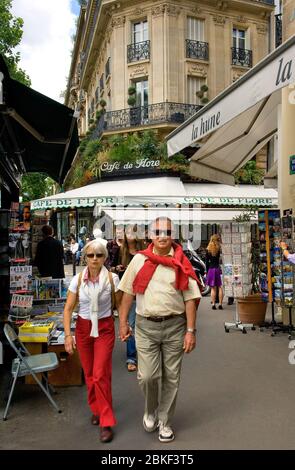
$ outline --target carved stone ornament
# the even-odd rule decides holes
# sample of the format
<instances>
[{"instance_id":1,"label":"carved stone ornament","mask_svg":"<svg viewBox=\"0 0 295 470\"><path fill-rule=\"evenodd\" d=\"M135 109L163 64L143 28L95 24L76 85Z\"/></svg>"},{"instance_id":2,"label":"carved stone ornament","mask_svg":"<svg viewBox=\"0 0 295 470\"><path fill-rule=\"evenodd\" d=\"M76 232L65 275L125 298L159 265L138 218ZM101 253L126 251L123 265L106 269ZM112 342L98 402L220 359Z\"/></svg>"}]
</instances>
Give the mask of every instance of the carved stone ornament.
<instances>
[{"instance_id":1,"label":"carved stone ornament","mask_svg":"<svg viewBox=\"0 0 295 470\"><path fill-rule=\"evenodd\" d=\"M130 77L133 78L133 77L146 76L148 75L148 72L147 68L143 65L137 65L133 67L132 67L130 71Z\"/></svg>"},{"instance_id":2,"label":"carved stone ornament","mask_svg":"<svg viewBox=\"0 0 295 470\"><path fill-rule=\"evenodd\" d=\"M188 70L188 75L203 77L207 77L207 68L202 65L196 64L190 64Z\"/></svg>"},{"instance_id":3,"label":"carved stone ornament","mask_svg":"<svg viewBox=\"0 0 295 470\"><path fill-rule=\"evenodd\" d=\"M246 70L234 70L233 73L232 78L232 82L234 82L238 80L238 79L244 75L245 71Z\"/></svg>"},{"instance_id":4,"label":"carved stone ornament","mask_svg":"<svg viewBox=\"0 0 295 470\"><path fill-rule=\"evenodd\" d=\"M132 11L131 12L131 16L134 17L142 17L144 14L144 10L140 8L137 8Z\"/></svg>"},{"instance_id":5,"label":"carved stone ornament","mask_svg":"<svg viewBox=\"0 0 295 470\"><path fill-rule=\"evenodd\" d=\"M112 23L111 24L113 28L116 28L123 27L125 23L126 19L125 15L120 17L116 17L112 19Z\"/></svg>"},{"instance_id":6,"label":"carved stone ornament","mask_svg":"<svg viewBox=\"0 0 295 470\"><path fill-rule=\"evenodd\" d=\"M166 11L168 16L174 16L174 17L178 16L181 11L181 8L175 5L166 4Z\"/></svg>"},{"instance_id":7,"label":"carved stone ornament","mask_svg":"<svg viewBox=\"0 0 295 470\"><path fill-rule=\"evenodd\" d=\"M228 5L229 4L225 1L218 0L217 3L217 7L219 10L223 10L227 9Z\"/></svg>"},{"instance_id":8,"label":"carved stone ornament","mask_svg":"<svg viewBox=\"0 0 295 470\"><path fill-rule=\"evenodd\" d=\"M265 24L259 23L261 24L256 24L257 32L260 34L265 35L267 32L267 26Z\"/></svg>"},{"instance_id":9,"label":"carved stone ornament","mask_svg":"<svg viewBox=\"0 0 295 470\"><path fill-rule=\"evenodd\" d=\"M247 24L247 18L244 16L241 15L235 18L235 22L242 24Z\"/></svg>"},{"instance_id":10,"label":"carved stone ornament","mask_svg":"<svg viewBox=\"0 0 295 470\"><path fill-rule=\"evenodd\" d=\"M202 9L198 7L196 7L190 10L192 14L199 15L202 13Z\"/></svg>"},{"instance_id":11,"label":"carved stone ornament","mask_svg":"<svg viewBox=\"0 0 295 470\"><path fill-rule=\"evenodd\" d=\"M157 6L156 6L152 8L152 15L155 17L162 16L165 12L165 10L166 4L162 4Z\"/></svg>"},{"instance_id":12,"label":"carved stone ornament","mask_svg":"<svg viewBox=\"0 0 295 470\"><path fill-rule=\"evenodd\" d=\"M226 19L225 16L219 15L213 15L213 21L214 21L216 25L221 26L223 27L225 23Z\"/></svg>"}]
</instances>

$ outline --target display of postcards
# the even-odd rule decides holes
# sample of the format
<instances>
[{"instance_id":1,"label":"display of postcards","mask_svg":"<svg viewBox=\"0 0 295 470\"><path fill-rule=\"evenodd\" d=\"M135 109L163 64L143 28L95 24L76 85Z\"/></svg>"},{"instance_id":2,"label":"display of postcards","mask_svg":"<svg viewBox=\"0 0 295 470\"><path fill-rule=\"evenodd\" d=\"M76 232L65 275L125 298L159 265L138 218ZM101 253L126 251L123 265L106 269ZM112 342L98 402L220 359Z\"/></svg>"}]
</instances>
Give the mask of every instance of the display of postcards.
<instances>
[{"instance_id":1,"label":"display of postcards","mask_svg":"<svg viewBox=\"0 0 295 470\"><path fill-rule=\"evenodd\" d=\"M239 233L233 233L232 236L232 244L240 244L241 242L241 234Z\"/></svg>"},{"instance_id":2,"label":"display of postcards","mask_svg":"<svg viewBox=\"0 0 295 470\"><path fill-rule=\"evenodd\" d=\"M234 255L232 256L233 264L236 265L242 264L242 255L240 254L236 254L238 255Z\"/></svg>"},{"instance_id":3,"label":"display of postcards","mask_svg":"<svg viewBox=\"0 0 295 470\"><path fill-rule=\"evenodd\" d=\"M232 242L232 237L230 233L223 233L222 236L222 243L227 244L231 244Z\"/></svg>"},{"instance_id":4,"label":"display of postcards","mask_svg":"<svg viewBox=\"0 0 295 470\"><path fill-rule=\"evenodd\" d=\"M232 255L230 254L223 254L222 252L222 256L223 264L232 264Z\"/></svg>"},{"instance_id":5,"label":"display of postcards","mask_svg":"<svg viewBox=\"0 0 295 470\"><path fill-rule=\"evenodd\" d=\"M290 263L289 265L289 262L283 262L283 268L284 272L293 272L293 267Z\"/></svg>"},{"instance_id":6,"label":"display of postcards","mask_svg":"<svg viewBox=\"0 0 295 470\"><path fill-rule=\"evenodd\" d=\"M262 291L268 291L268 284L267 275L265 273L261 273L260 278L260 287Z\"/></svg>"},{"instance_id":7,"label":"display of postcards","mask_svg":"<svg viewBox=\"0 0 295 470\"><path fill-rule=\"evenodd\" d=\"M233 281L234 285L238 286L242 286L243 282L242 281L242 276L240 275L234 275L233 277Z\"/></svg>"},{"instance_id":8,"label":"display of postcards","mask_svg":"<svg viewBox=\"0 0 295 470\"><path fill-rule=\"evenodd\" d=\"M232 234L234 233L238 233L239 231L239 223L232 223L232 230L231 228Z\"/></svg>"},{"instance_id":9,"label":"display of postcards","mask_svg":"<svg viewBox=\"0 0 295 470\"><path fill-rule=\"evenodd\" d=\"M266 302L268 301L268 297L269 297L267 292L261 292L261 296L262 300Z\"/></svg>"},{"instance_id":10,"label":"display of postcards","mask_svg":"<svg viewBox=\"0 0 295 470\"><path fill-rule=\"evenodd\" d=\"M28 290L29 286L29 281L32 277L32 266L11 266L10 269L10 292L12 292L24 290Z\"/></svg>"},{"instance_id":11,"label":"display of postcards","mask_svg":"<svg viewBox=\"0 0 295 470\"><path fill-rule=\"evenodd\" d=\"M260 260L261 261L263 262L267 260L267 253L265 252L263 252L259 254Z\"/></svg>"},{"instance_id":12,"label":"display of postcards","mask_svg":"<svg viewBox=\"0 0 295 470\"><path fill-rule=\"evenodd\" d=\"M38 280L37 291L37 299L43 300L47 299L60 298L60 279L54 279L50 280Z\"/></svg>"},{"instance_id":13,"label":"display of postcards","mask_svg":"<svg viewBox=\"0 0 295 470\"><path fill-rule=\"evenodd\" d=\"M238 229L240 233L250 233L250 224L248 223L241 223L239 224L238 225Z\"/></svg>"},{"instance_id":14,"label":"display of postcards","mask_svg":"<svg viewBox=\"0 0 295 470\"><path fill-rule=\"evenodd\" d=\"M258 220L260 220L258 221L265 220L265 215L266 217L265 211L260 211L259 209L258 214Z\"/></svg>"},{"instance_id":15,"label":"display of postcards","mask_svg":"<svg viewBox=\"0 0 295 470\"><path fill-rule=\"evenodd\" d=\"M266 240L265 241L265 236L266 236L264 231L261 231L259 234L259 241L261 242L265 242Z\"/></svg>"},{"instance_id":16,"label":"display of postcards","mask_svg":"<svg viewBox=\"0 0 295 470\"><path fill-rule=\"evenodd\" d=\"M241 266L241 270L242 274L247 273L251 273L252 271L252 263L247 264L249 263L245 264L242 264Z\"/></svg>"},{"instance_id":17,"label":"display of postcards","mask_svg":"<svg viewBox=\"0 0 295 470\"><path fill-rule=\"evenodd\" d=\"M242 265L240 264L236 265L233 265L232 268L233 274L236 276L238 276L242 274Z\"/></svg>"},{"instance_id":18,"label":"display of postcards","mask_svg":"<svg viewBox=\"0 0 295 470\"><path fill-rule=\"evenodd\" d=\"M222 253L228 255L232 253L232 245L228 244L222 244Z\"/></svg>"},{"instance_id":19,"label":"display of postcards","mask_svg":"<svg viewBox=\"0 0 295 470\"><path fill-rule=\"evenodd\" d=\"M252 257L252 253L250 252L246 253L242 253L241 256L242 260L242 264L247 264L251 262ZM237 264L239 263L234 263Z\"/></svg>"},{"instance_id":20,"label":"display of postcards","mask_svg":"<svg viewBox=\"0 0 295 470\"><path fill-rule=\"evenodd\" d=\"M221 225L221 229L222 233L231 233L231 223L224 223Z\"/></svg>"},{"instance_id":21,"label":"display of postcards","mask_svg":"<svg viewBox=\"0 0 295 470\"><path fill-rule=\"evenodd\" d=\"M233 285L233 277L229 275L224 275L223 277L223 281L224 287L226 286L228 287Z\"/></svg>"},{"instance_id":22,"label":"display of postcards","mask_svg":"<svg viewBox=\"0 0 295 470\"><path fill-rule=\"evenodd\" d=\"M293 292L293 283L287 284L288 283L284 283L283 286L283 291L286 292Z\"/></svg>"},{"instance_id":23,"label":"display of postcards","mask_svg":"<svg viewBox=\"0 0 295 470\"><path fill-rule=\"evenodd\" d=\"M229 297L233 297L234 295L233 291L233 287L227 287L229 286L225 287L224 286L224 290L225 296Z\"/></svg>"},{"instance_id":24,"label":"display of postcards","mask_svg":"<svg viewBox=\"0 0 295 470\"><path fill-rule=\"evenodd\" d=\"M265 222L259 222L258 225L259 231L264 232L266 231L266 226Z\"/></svg>"},{"instance_id":25,"label":"display of postcards","mask_svg":"<svg viewBox=\"0 0 295 470\"><path fill-rule=\"evenodd\" d=\"M224 276L231 276L233 273L233 268L232 264L224 264L223 267L223 272Z\"/></svg>"},{"instance_id":26,"label":"display of postcards","mask_svg":"<svg viewBox=\"0 0 295 470\"><path fill-rule=\"evenodd\" d=\"M251 242L251 234L250 232L240 233L241 241L243 243L247 243Z\"/></svg>"},{"instance_id":27,"label":"display of postcards","mask_svg":"<svg viewBox=\"0 0 295 470\"><path fill-rule=\"evenodd\" d=\"M232 252L233 255L240 254L241 254L241 246L240 244L236 244L231 246Z\"/></svg>"},{"instance_id":28,"label":"display of postcards","mask_svg":"<svg viewBox=\"0 0 295 470\"><path fill-rule=\"evenodd\" d=\"M251 243L242 243L241 246L241 252L242 254L247 253L251 253Z\"/></svg>"}]
</instances>

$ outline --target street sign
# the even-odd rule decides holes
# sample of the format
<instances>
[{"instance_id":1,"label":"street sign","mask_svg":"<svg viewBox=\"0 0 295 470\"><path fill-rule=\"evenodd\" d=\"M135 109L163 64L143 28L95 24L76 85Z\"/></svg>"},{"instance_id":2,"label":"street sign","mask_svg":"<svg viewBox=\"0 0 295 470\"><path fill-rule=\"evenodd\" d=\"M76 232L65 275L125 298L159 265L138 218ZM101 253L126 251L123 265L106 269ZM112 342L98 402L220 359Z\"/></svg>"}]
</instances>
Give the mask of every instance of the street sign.
<instances>
[{"instance_id":1,"label":"street sign","mask_svg":"<svg viewBox=\"0 0 295 470\"><path fill-rule=\"evenodd\" d=\"M289 157L290 161L289 174L291 175L295 174L295 155L292 155Z\"/></svg>"}]
</instances>

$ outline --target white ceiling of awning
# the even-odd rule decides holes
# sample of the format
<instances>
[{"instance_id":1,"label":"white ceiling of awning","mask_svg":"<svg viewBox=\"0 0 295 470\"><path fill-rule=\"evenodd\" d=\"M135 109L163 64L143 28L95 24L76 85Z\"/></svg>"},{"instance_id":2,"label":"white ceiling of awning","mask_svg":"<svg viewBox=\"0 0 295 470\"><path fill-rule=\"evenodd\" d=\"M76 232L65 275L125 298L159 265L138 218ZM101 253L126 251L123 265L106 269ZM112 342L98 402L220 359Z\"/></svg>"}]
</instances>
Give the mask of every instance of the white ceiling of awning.
<instances>
[{"instance_id":1,"label":"white ceiling of awning","mask_svg":"<svg viewBox=\"0 0 295 470\"><path fill-rule=\"evenodd\" d=\"M156 178L134 179L96 183L52 196L31 202L31 210L58 208L85 207L108 207L112 206L121 207L125 205L135 206L146 205L152 206L159 205L194 204L244 206L254 206L269 207L277 205L277 191L273 189L266 189L262 186L239 185L234 187L220 184L188 184L175 177L160 177Z\"/></svg>"}]
</instances>

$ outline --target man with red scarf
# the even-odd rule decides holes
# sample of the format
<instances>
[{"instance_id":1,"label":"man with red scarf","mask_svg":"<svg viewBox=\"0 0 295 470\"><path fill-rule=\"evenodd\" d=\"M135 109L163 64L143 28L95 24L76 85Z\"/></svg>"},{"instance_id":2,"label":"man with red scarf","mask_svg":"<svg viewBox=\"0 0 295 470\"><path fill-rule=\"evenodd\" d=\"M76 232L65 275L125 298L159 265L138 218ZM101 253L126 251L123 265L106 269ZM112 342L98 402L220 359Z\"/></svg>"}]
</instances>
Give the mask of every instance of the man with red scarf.
<instances>
[{"instance_id":1,"label":"man with red scarf","mask_svg":"<svg viewBox=\"0 0 295 470\"><path fill-rule=\"evenodd\" d=\"M196 347L196 311L201 296L196 275L189 261L184 254L181 246L173 242L172 221L166 217L159 217L151 225L151 243L146 250L137 253L129 265L119 285L119 289L124 292L120 308L120 336L122 341L126 341L132 332L127 321L129 310L136 295L136 326L135 335L138 357L138 380L145 397L145 410L143 418L143 426L148 433L159 427L159 441L164 442L171 442L175 436L170 423L174 413L179 385L182 359L184 352L189 353ZM161 390L159 399L159 382L161 378Z\"/></svg>"}]
</instances>

